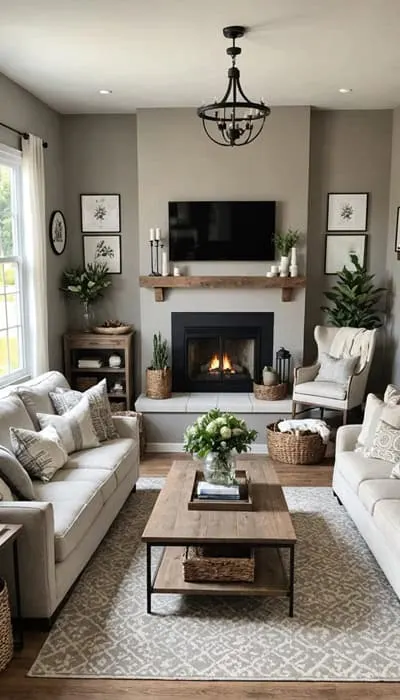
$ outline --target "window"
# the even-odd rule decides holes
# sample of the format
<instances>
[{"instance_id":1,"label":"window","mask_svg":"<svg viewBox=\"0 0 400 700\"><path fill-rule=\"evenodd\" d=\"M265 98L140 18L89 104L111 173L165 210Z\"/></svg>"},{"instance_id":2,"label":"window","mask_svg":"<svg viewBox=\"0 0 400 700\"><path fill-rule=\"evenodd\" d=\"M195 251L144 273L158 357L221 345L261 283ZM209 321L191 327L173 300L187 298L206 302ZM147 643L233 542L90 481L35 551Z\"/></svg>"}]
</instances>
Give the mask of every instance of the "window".
<instances>
[{"instance_id":1,"label":"window","mask_svg":"<svg viewBox=\"0 0 400 700\"><path fill-rule=\"evenodd\" d=\"M22 188L21 153L17 150L0 145L0 386L13 382L28 374L27 364L26 335L24 325L24 270L23 247L22 214Z\"/></svg>"}]
</instances>

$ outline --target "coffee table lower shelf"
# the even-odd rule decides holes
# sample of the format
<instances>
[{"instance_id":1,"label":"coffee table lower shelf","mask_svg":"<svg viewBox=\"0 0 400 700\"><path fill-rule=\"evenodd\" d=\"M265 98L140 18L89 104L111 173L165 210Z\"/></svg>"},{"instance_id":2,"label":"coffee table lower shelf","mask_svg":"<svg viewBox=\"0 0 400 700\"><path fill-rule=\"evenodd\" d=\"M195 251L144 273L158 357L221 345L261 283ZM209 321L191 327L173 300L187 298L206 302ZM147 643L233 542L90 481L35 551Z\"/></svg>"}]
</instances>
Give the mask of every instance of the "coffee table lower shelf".
<instances>
[{"instance_id":1,"label":"coffee table lower shelf","mask_svg":"<svg viewBox=\"0 0 400 700\"><path fill-rule=\"evenodd\" d=\"M203 595L264 596L279 597L286 596L290 598L289 615L293 615L294 546L290 548L290 565L289 578L286 574L279 549L271 546L257 547L255 554L255 579L254 583L238 582L227 583L199 582L184 582L182 561L185 549L183 546L166 546L162 555L156 572L151 582L151 545L147 542L147 612L151 614L151 593L164 594Z\"/></svg>"}]
</instances>

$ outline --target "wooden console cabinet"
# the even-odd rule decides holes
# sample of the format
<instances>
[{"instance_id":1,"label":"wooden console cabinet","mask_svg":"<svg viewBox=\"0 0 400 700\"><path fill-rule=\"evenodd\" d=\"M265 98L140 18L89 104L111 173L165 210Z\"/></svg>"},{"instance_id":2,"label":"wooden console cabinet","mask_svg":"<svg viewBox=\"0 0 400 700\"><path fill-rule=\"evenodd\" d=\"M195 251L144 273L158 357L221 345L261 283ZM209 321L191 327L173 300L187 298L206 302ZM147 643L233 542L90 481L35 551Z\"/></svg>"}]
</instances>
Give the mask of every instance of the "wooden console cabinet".
<instances>
[{"instance_id":1,"label":"wooden console cabinet","mask_svg":"<svg viewBox=\"0 0 400 700\"><path fill-rule=\"evenodd\" d=\"M83 391L106 377L110 402L113 410L131 410L133 406L134 393L133 376L133 344L134 332L123 335L107 335L79 332L69 332L64 335L64 367L65 375L73 389ZM102 363L101 368L79 368L78 361L83 358L94 359L100 359ZM110 355L119 355L121 359L121 366L117 368L109 367L109 359ZM124 390L112 391L115 383L121 383Z\"/></svg>"}]
</instances>

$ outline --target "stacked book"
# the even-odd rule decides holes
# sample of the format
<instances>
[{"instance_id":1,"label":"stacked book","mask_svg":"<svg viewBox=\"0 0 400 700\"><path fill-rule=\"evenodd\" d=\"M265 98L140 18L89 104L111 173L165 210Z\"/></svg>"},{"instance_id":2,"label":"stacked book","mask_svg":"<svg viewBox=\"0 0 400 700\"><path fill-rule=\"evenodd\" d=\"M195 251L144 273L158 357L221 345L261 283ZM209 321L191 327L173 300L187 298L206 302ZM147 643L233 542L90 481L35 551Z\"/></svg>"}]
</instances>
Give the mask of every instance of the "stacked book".
<instances>
[{"instance_id":1,"label":"stacked book","mask_svg":"<svg viewBox=\"0 0 400 700\"><path fill-rule=\"evenodd\" d=\"M98 369L102 367L102 360L98 358L82 358L78 359L78 368L83 369Z\"/></svg>"},{"instance_id":2,"label":"stacked book","mask_svg":"<svg viewBox=\"0 0 400 700\"><path fill-rule=\"evenodd\" d=\"M240 500L239 485L231 485L229 486L209 483L205 481L199 481L197 485L197 496L199 499L220 500Z\"/></svg>"}]
</instances>

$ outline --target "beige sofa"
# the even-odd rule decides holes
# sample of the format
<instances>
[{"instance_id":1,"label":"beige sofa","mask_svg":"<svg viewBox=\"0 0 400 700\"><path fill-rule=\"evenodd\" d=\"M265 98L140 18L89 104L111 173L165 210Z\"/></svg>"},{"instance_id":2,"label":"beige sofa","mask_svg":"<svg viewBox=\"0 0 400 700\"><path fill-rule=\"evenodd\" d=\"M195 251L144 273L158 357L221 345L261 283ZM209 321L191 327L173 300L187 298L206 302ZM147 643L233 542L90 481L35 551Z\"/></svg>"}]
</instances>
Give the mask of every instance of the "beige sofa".
<instances>
[{"instance_id":1,"label":"beige sofa","mask_svg":"<svg viewBox=\"0 0 400 700\"><path fill-rule=\"evenodd\" d=\"M36 501L0 502L0 523L23 523L24 529L19 541L19 555L22 613L24 618L45 618L50 619L100 543L137 481L139 472L139 436L136 417L114 416L113 420L120 437L102 444L96 448L73 453L64 467L56 473L50 482L33 481ZM65 377L57 372L49 372L35 379L0 393L0 443L10 449L9 426L35 429L35 416L36 412L55 413L48 394L57 387L69 388ZM5 555L0 560L0 574L12 581L11 556Z\"/></svg>"},{"instance_id":2,"label":"beige sofa","mask_svg":"<svg viewBox=\"0 0 400 700\"><path fill-rule=\"evenodd\" d=\"M334 492L349 514L366 542L396 593L400 598L400 479L389 478L394 465L379 459L367 458L360 453L354 451L362 425L349 425L340 427L337 432L335 461L333 479L333 488Z\"/></svg>"}]
</instances>

